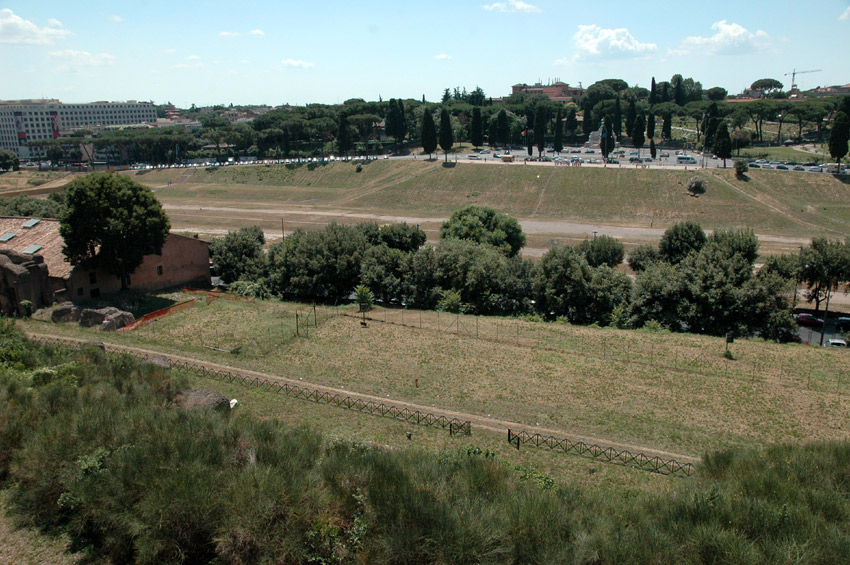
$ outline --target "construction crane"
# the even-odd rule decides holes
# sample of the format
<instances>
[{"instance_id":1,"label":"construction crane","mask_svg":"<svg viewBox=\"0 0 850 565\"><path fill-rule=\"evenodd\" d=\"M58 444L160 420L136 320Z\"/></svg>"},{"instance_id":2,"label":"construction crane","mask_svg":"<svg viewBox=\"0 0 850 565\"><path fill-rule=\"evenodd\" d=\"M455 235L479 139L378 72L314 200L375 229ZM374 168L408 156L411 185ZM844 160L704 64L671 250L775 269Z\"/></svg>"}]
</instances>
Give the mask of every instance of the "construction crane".
<instances>
[{"instance_id":1,"label":"construction crane","mask_svg":"<svg viewBox=\"0 0 850 565\"><path fill-rule=\"evenodd\" d=\"M804 74L817 72L821 72L821 69L809 70L802 71L798 71L797 72L795 68L791 73L785 73L784 76L788 76L790 74L792 77L791 91L797 89L796 78L796 74Z\"/></svg>"}]
</instances>

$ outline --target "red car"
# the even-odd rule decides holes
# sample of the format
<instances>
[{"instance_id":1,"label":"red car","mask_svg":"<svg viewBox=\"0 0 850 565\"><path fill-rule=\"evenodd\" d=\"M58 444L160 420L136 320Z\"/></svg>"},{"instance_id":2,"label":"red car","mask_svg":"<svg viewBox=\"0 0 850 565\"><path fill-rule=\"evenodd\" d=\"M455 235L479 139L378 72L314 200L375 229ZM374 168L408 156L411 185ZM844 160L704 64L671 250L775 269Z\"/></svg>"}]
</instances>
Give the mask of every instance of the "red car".
<instances>
[{"instance_id":1,"label":"red car","mask_svg":"<svg viewBox=\"0 0 850 565\"><path fill-rule=\"evenodd\" d=\"M824 323L823 319L815 317L814 315L806 313L801 313L796 316L795 320L798 324L802 326L817 327L823 327Z\"/></svg>"}]
</instances>

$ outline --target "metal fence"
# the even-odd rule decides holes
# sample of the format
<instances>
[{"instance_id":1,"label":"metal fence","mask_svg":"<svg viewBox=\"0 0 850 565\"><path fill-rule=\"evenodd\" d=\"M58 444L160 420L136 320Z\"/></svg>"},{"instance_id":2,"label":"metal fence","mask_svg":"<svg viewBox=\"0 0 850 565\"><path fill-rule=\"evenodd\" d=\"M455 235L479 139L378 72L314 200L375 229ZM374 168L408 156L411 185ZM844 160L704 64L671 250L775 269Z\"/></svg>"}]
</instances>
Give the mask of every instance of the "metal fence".
<instances>
[{"instance_id":1,"label":"metal fence","mask_svg":"<svg viewBox=\"0 0 850 565\"><path fill-rule=\"evenodd\" d=\"M642 453L635 453L625 450L619 450L612 447L603 447L593 444L589 445L583 442L532 433L521 430L516 432L508 428L508 442L519 450L521 444L533 445L593 459L666 475L682 475L689 476L695 471L692 463L683 463L673 460L665 460L658 457L650 457Z\"/></svg>"},{"instance_id":2,"label":"metal fence","mask_svg":"<svg viewBox=\"0 0 850 565\"><path fill-rule=\"evenodd\" d=\"M111 344L102 344L107 352L129 355L144 360L160 356L168 359L172 367L177 367L191 372L203 377L255 388L321 404L327 404L360 412L426 426L447 429L451 435L471 435L471 422L424 412L381 402L370 401L284 382L279 382L210 367L200 363L176 359L166 354L151 355ZM38 336L34 335L30 338L42 343L61 346L82 346L86 343L81 340Z\"/></svg>"}]
</instances>

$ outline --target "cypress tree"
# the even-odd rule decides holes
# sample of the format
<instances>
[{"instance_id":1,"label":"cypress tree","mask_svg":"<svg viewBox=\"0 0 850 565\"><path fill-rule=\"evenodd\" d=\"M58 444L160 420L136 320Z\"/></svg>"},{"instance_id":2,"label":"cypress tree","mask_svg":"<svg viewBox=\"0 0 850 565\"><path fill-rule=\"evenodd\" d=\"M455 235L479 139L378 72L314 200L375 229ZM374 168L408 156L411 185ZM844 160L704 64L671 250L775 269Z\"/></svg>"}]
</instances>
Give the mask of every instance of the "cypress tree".
<instances>
[{"instance_id":1,"label":"cypress tree","mask_svg":"<svg viewBox=\"0 0 850 565\"><path fill-rule=\"evenodd\" d=\"M554 149L559 155L563 148L563 112L562 108L559 108L556 117L555 127L554 134Z\"/></svg>"},{"instance_id":2,"label":"cypress tree","mask_svg":"<svg viewBox=\"0 0 850 565\"><path fill-rule=\"evenodd\" d=\"M470 130L470 139L473 146L477 148L483 145L483 132L480 108L476 106L473 109L473 113Z\"/></svg>"},{"instance_id":3,"label":"cypress tree","mask_svg":"<svg viewBox=\"0 0 850 565\"><path fill-rule=\"evenodd\" d=\"M649 100L650 106L658 102L657 98L656 83L655 79L653 76L651 82L651 87L650 91Z\"/></svg>"},{"instance_id":4,"label":"cypress tree","mask_svg":"<svg viewBox=\"0 0 850 565\"><path fill-rule=\"evenodd\" d=\"M436 151L437 145L437 136L436 129L431 110L426 107L423 114L421 138L423 150L429 154L429 159L431 158L431 154Z\"/></svg>"},{"instance_id":5,"label":"cypress tree","mask_svg":"<svg viewBox=\"0 0 850 565\"><path fill-rule=\"evenodd\" d=\"M722 120L717 126L714 135L714 143L713 148L714 152L719 158L723 159L723 166L726 167L726 159L731 158L732 152L732 145L731 140L726 123Z\"/></svg>"},{"instance_id":6,"label":"cypress tree","mask_svg":"<svg viewBox=\"0 0 850 565\"><path fill-rule=\"evenodd\" d=\"M621 137L622 129L622 111L621 106L620 99L618 96L615 101L614 110L613 126L613 130L618 139Z\"/></svg>"},{"instance_id":7,"label":"cypress tree","mask_svg":"<svg viewBox=\"0 0 850 565\"><path fill-rule=\"evenodd\" d=\"M453 134L451 128L451 122L449 114L445 106L441 111L440 119L439 142L440 148L444 150L445 158L445 162L447 162L447 156L448 152L453 146Z\"/></svg>"},{"instance_id":8,"label":"cypress tree","mask_svg":"<svg viewBox=\"0 0 850 565\"><path fill-rule=\"evenodd\" d=\"M542 104L539 103L535 111L534 120L534 141L538 148L539 157L542 157L542 153L545 147L546 116L546 112Z\"/></svg>"},{"instance_id":9,"label":"cypress tree","mask_svg":"<svg viewBox=\"0 0 850 565\"><path fill-rule=\"evenodd\" d=\"M848 140L850 140L850 118L844 111L839 111L833 121L833 125L830 133L829 144L830 155L836 159L840 169L840 164L841 158L848 154Z\"/></svg>"},{"instance_id":10,"label":"cypress tree","mask_svg":"<svg viewBox=\"0 0 850 565\"><path fill-rule=\"evenodd\" d=\"M632 127L632 142L638 151L638 155L640 155L640 150L643 146L645 142L645 119L642 113L638 114Z\"/></svg>"},{"instance_id":11,"label":"cypress tree","mask_svg":"<svg viewBox=\"0 0 850 565\"><path fill-rule=\"evenodd\" d=\"M655 135L655 115L650 111L647 119L646 134L647 138L652 139Z\"/></svg>"},{"instance_id":12,"label":"cypress tree","mask_svg":"<svg viewBox=\"0 0 850 565\"><path fill-rule=\"evenodd\" d=\"M637 112L635 99L631 97L627 111L626 118L626 132L629 137L633 136L632 127L637 116Z\"/></svg>"},{"instance_id":13,"label":"cypress tree","mask_svg":"<svg viewBox=\"0 0 850 565\"><path fill-rule=\"evenodd\" d=\"M492 147L498 143L498 115L495 114L490 117L489 124L488 145Z\"/></svg>"},{"instance_id":14,"label":"cypress tree","mask_svg":"<svg viewBox=\"0 0 850 565\"><path fill-rule=\"evenodd\" d=\"M669 90L669 83L665 82L663 85L661 97L661 102L668 102L671 100Z\"/></svg>"},{"instance_id":15,"label":"cypress tree","mask_svg":"<svg viewBox=\"0 0 850 565\"><path fill-rule=\"evenodd\" d=\"M533 132L528 128L526 129L526 134L527 150L528 156L533 156Z\"/></svg>"},{"instance_id":16,"label":"cypress tree","mask_svg":"<svg viewBox=\"0 0 850 565\"><path fill-rule=\"evenodd\" d=\"M592 120L592 109L589 104L589 102L585 102L583 110L583 123L582 121L583 134L585 138L588 138L591 132L594 130Z\"/></svg>"},{"instance_id":17,"label":"cypress tree","mask_svg":"<svg viewBox=\"0 0 850 565\"><path fill-rule=\"evenodd\" d=\"M509 144L510 140L510 135L508 119L507 115L506 110L502 109L498 115L498 142L504 146Z\"/></svg>"},{"instance_id":18,"label":"cypress tree","mask_svg":"<svg viewBox=\"0 0 850 565\"><path fill-rule=\"evenodd\" d=\"M672 130L672 115L668 113L668 114L663 115L661 135L662 139L669 140L673 137L671 136Z\"/></svg>"},{"instance_id":19,"label":"cypress tree","mask_svg":"<svg viewBox=\"0 0 850 565\"><path fill-rule=\"evenodd\" d=\"M575 144L576 136L576 131L578 126L577 117L577 113L575 108L571 108L566 120L565 126L567 131L570 135L572 144Z\"/></svg>"},{"instance_id":20,"label":"cypress tree","mask_svg":"<svg viewBox=\"0 0 850 565\"><path fill-rule=\"evenodd\" d=\"M653 138L650 138L650 143L649 147L650 151L650 155L653 160L656 158L656 154L657 154L655 142Z\"/></svg>"}]
</instances>

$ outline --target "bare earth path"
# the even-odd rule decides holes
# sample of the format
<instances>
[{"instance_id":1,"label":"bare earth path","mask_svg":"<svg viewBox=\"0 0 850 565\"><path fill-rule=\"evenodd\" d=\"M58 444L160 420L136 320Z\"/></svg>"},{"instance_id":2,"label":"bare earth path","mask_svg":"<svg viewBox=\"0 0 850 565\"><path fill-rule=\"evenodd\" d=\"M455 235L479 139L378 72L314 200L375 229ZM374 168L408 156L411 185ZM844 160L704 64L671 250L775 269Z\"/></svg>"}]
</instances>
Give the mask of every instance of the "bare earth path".
<instances>
[{"instance_id":1,"label":"bare earth path","mask_svg":"<svg viewBox=\"0 0 850 565\"><path fill-rule=\"evenodd\" d=\"M437 407L415 404L395 399L359 393L349 390L325 386L300 380L295 380L275 375L214 363L199 359L139 348L130 347L103 342L111 351L121 351L144 355L161 355L173 360L202 365L212 369L309 388L373 402L392 404L396 406L431 413L461 420L468 420L477 431L483 430L499 434L506 434L507 429L522 430L543 435L549 435L606 447L612 447L650 456L656 456L666 459L673 459L681 463L698 463L700 459L692 455L679 454L655 449L651 447L617 443L591 437L570 434L562 430L529 426L519 423L482 416L477 414L445 410ZM28 337L58 340L63 342L81 344L87 342L86 340L48 334L34 333L27 333Z\"/></svg>"}]
</instances>

